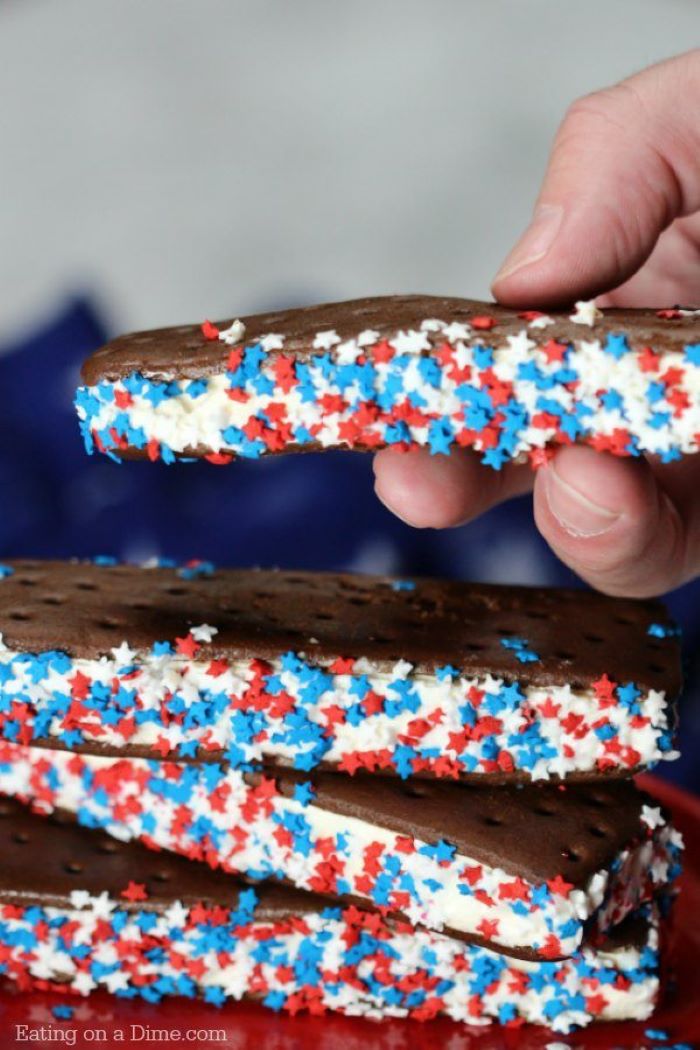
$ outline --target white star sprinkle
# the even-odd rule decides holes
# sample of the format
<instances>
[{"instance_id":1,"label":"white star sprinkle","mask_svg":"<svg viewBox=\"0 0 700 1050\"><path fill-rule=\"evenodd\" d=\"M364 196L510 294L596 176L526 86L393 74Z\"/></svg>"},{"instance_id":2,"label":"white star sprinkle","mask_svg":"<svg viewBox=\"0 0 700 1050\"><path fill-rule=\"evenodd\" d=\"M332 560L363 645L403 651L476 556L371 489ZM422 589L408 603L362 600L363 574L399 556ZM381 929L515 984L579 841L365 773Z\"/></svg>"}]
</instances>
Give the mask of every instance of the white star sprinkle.
<instances>
[{"instance_id":1,"label":"white star sprinkle","mask_svg":"<svg viewBox=\"0 0 700 1050\"><path fill-rule=\"evenodd\" d=\"M430 349L430 343L427 333L414 330L408 331L399 331L390 341L391 345L400 353L415 353L425 350Z\"/></svg>"},{"instance_id":2,"label":"white star sprinkle","mask_svg":"<svg viewBox=\"0 0 700 1050\"><path fill-rule=\"evenodd\" d=\"M535 329L542 329L555 323L554 319L548 315L542 314L529 322L528 327Z\"/></svg>"},{"instance_id":3,"label":"white star sprinkle","mask_svg":"<svg viewBox=\"0 0 700 1050\"><path fill-rule=\"evenodd\" d=\"M128 975L124 972L119 970L106 974L102 979L110 992L113 993L124 989L128 987L129 981Z\"/></svg>"},{"instance_id":4,"label":"white star sprinkle","mask_svg":"<svg viewBox=\"0 0 700 1050\"><path fill-rule=\"evenodd\" d=\"M164 918L169 925L180 927L184 926L189 916L189 910L183 905L181 901L176 901L164 912Z\"/></svg>"},{"instance_id":5,"label":"white star sprinkle","mask_svg":"<svg viewBox=\"0 0 700 1050\"><path fill-rule=\"evenodd\" d=\"M121 665L128 665L132 663L137 654L135 650L131 649L126 641L123 641L119 646L111 649L112 654L116 662Z\"/></svg>"},{"instance_id":6,"label":"white star sprinkle","mask_svg":"<svg viewBox=\"0 0 700 1050\"><path fill-rule=\"evenodd\" d=\"M521 330L518 334L506 336L509 346L509 354L513 355L514 360L526 360L531 352L537 345L534 341L529 338L525 330Z\"/></svg>"},{"instance_id":7,"label":"white star sprinkle","mask_svg":"<svg viewBox=\"0 0 700 1050\"><path fill-rule=\"evenodd\" d=\"M104 890L96 897L91 898L92 910L96 918L108 918L114 910L118 907L118 903L109 897L108 891Z\"/></svg>"},{"instance_id":8,"label":"white star sprinkle","mask_svg":"<svg viewBox=\"0 0 700 1050\"><path fill-rule=\"evenodd\" d=\"M359 341L349 340L340 344L336 350L336 360L340 365L350 364L354 364L361 352Z\"/></svg>"},{"instance_id":9,"label":"white star sprinkle","mask_svg":"<svg viewBox=\"0 0 700 1050\"><path fill-rule=\"evenodd\" d=\"M453 322L443 329L443 334L448 341L453 343L459 340L469 339L471 334L471 326L467 323Z\"/></svg>"},{"instance_id":10,"label":"white star sprinkle","mask_svg":"<svg viewBox=\"0 0 700 1050\"><path fill-rule=\"evenodd\" d=\"M209 643L218 632L218 628L203 623L202 625L196 626L190 629L191 636L198 642Z\"/></svg>"},{"instance_id":11,"label":"white star sprinkle","mask_svg":"<svg viewBox=\"0 0 700 1050\"><path fill-rule=\"evenodd\" d=\"M569 317L570 321L576 324L594 326L597 320L603 318L603 313L596 306L593 300L589 301L577 301L575 304L575 313Z\"/></svg>"},{"instance_id":12,"label":"white star sprinkle","mask_svg":"<svg viewBox=\"0 0 700 1050\"><path fill-rule=\"evenodd\" d=\"M229 345L233 345L241 341L246 333L245 325L239 319L235 319L228 328L219 331L219 340Z\"/></svg>"},{"instance_id":13,"label":"white star sprinkle","mask_svg":"<svg viewBox=\"0 0 700 1050\"><path fill-rule=\"evenodd\" d=\"M654 829L665 824L665 822L659 807L651 807L647 805L642 805L641 819L649 828Z\"/></svg>"},{"instance_id":14,"label":"white star sprinkle","mask_svg":"<svg viewBox=\"0 0 700 1050\"><path fill-rule=\"evenodd\" d=\"M440 332L444 330L446 326L445 322L438 319L427 319L422 321L420 326L421 330L429 332Z\"/></svg>"},{"instance_id":15,"label":"white star sprinkle","mask_svg":"<svg viewBox=\"0 0 700 1050\"><path fill-rule=\"evenodd\" d=\"M259 341L260 344L266 352L283 349L284 345L284 338L282 335L274 333L270 333L261 337Z\"/></svg>"},{"instance_id":16,"label":"white star sprinkle","mask_svg":"<svg viewBox=\"0 0 700 1050\"><path fill-rule=\"evenodd\" d=\"M80 910L89 906L92 899L87 890L73 890L70 894L70 902L73 907Z\"/></svg>"},{"instance_id":17,"label":"white star sprinkle","mask_svg":"<svg viewBox=\"0 0 700 1050\"><path fill-rule=\"evenodd\" d=\"M316 349L329 350L342 341L335 330L329 330L327 331L316 333L313 343L313 348Z\"/></svg>"},{"instance_id":18,"label":"white star sprinkle","mask_svg":"<svg viewBox=\"0 0 700 1050\"><path fill-rule=\"evenodd\" d=\"M357 346L362 347L375 344L379 339L379 332L371 329L366 329L361 332L357 338Z\"/></svg>"}]
</instances>

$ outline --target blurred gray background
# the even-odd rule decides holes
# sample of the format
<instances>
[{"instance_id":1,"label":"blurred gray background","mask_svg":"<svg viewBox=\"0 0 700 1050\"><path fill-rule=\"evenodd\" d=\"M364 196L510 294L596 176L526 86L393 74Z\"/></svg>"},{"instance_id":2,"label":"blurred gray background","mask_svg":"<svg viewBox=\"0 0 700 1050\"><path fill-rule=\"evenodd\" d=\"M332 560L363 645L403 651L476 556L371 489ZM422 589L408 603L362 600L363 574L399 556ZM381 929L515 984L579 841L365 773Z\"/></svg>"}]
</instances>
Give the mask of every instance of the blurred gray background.
<instances>
[{"instance_id":1,"label":"blurred gray background","mask_svg":"<svg viewBox=\"0 0 700 1050\"><path fill-rule=\"evenodd\" d=\"M394 291L424 291L485 296L492 274L529 215L552 136L569 101L640 67L698 44L700 25L698 0L588 0L584 4L548 0L291 2L286 0L0 0L0 341L26 328L28 318L45 316L68 294L89 290L118 328L192 321L294 302Z\"/></svg>"}]
</instances>

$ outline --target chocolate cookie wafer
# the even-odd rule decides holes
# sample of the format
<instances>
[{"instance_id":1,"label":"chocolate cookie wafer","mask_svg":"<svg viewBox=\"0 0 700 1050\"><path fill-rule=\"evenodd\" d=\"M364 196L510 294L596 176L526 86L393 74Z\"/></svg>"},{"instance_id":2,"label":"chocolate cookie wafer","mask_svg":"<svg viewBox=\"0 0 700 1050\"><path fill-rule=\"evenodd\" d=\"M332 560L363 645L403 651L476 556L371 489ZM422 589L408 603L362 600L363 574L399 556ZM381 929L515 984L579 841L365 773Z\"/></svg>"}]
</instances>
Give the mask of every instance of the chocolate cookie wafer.
<instances>
[{"instance_id":1,"label":"chocolate cookie wafer","mask_svg":"<svg viewBox=\"0 0 700 1050\"><path fill-rule=\"evenodd\" d=\"M620 456L650 453L668 461L700 448L700 311L685 309L599 311L589 302L565 312L516 311L463 299L410 295L363 299L246 317L232 322L174 327L124 335L96 352L85 363L76 405L86 447L113 456L173 460L203 457L224 464L236 456L254 458L273 453L330 448L428 447L432 453L448 453L454 448L472 448L492 469L528 457L535 467L545 461L552 447L579 441Z\"/></svg>"},{"instance_id":2,"label":"chocolate cookie wafer","mask_svg":"<svg viewBox=\"0 0 700 1050\"><path fill-rule=\"evenodd\" d=\"M0 737L23 744L50 742L77 750L86 747L110 755L211 760L247 770L264 765L302 770L329 769L495 781L626 775L671 756L675 699L680 687L679 640L661 604L615 599L585 591L479 585L445 581L295 572L218 570L199 562L183 569L19 561L0 569Z\"/></svg>"},{"instance_id":3,"label":"chocolate cookie wafer","mask_svg":"<svg viewBox=\"0 0 700 1050\"><path fill-rule=\"evenodd\" d=\"M244 773L213 762L157 761L131 757L127 747L123 758L0 742L0 793L31 801L45 811L59 809L75 813L81 823L102 828L121 839L134 838L252 880L273 879L334 898L370 904L417 925L533 960L566 958L579 949L587 929L608 930L676 879L681 841L662 811L627 779L587 784L496 787L321 773L307 781L303 774L289 772L273 779L258 773Z\"/></svg>"},{"instance_id":4,"label":"chocolate cookie wafer","mask_svg":"<svg viewBox=\"0 0 700 1050\"><path fill-rule=\"evenodd\" d=\"M201 997L215 1005L252 996L274 1010L290 1012L333 1010L372 1018L405 1017L426 1020L441 1014L472 1025L523 1020L566 1032L595 1020L649 1017L659 994L659 909L645 906L603 940L585 945L572 958L556 963L530 964L432 932L416 930L354 906L334 907L311 893L265 884L251 888L226 875L172 856L155 854L139 845L121 843L67 821L33 815L16 803L0 800L0 950L3 972L24 988L51 988L87 994L100 987L121 996L140 996L154 1003L167 996Z\"/></svg>"}]
</instances>

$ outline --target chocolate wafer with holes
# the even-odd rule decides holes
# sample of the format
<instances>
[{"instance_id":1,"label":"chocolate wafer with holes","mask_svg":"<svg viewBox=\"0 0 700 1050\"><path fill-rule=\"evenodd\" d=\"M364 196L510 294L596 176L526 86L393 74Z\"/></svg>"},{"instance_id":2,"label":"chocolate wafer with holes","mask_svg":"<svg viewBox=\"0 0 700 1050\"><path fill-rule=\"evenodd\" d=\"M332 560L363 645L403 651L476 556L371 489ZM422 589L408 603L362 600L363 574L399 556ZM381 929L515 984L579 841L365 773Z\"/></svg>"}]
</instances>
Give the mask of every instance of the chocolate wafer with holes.
<instances>
[{"instance_id":1,"label":"chocolate wafer with holes","mask_svg":"<svg viewBox=\"0 0 700 1050\"><path fill-rule=\"evenodd\" d=\"M407 1017L424 1020L441 1015L471 1024L523 1020L565 1032L595 1020L649 1017L659 994L659 908L645 905L602 940L589 940L572 958L557 963L531 964L437 933L421 930L353 905L333 906L317 895L266 883L250 887L222 873L78 826L63 814L40 818L14 802L0 800L0 938L3 972L23 989L48 988L85 995L97 989L154 1002L171 995L198 997L214 1004L254 997L278 1012L335 1010L372 1018Z\"/></svg>"},{"instance_id":2,"label":"chocolate wafer with holes","mask_svg":"<svg viewBox=\"0 0 700 1050\"><path fill-rule=\"evenodd\" d=\"M245 317L240 320L160 329L121 336L92 355L85 363L75 405L88 452L100 451L116 459L138 457L169 462L203 457L216 464L286 452L327 449L428 448L434 455L471 448L490 469L527 457L535 468L545 462L554 448L577 441L619 456L653 454L665 461L698 451L700 436L700 310L598 310L593 303L580 303L565 312L515 311L490 303L434 296L402 295L357 300Z\"/></svg>"},{"instance_id":3,"label":"chocolate wafer with holes","mask_svg":"<svg viewBox=\"0 0 700 1050\"><path fill-rule=\"evenodd\" d=\"M315 769L498 782L627 775L673 756L674 704L681 684L678 634L661 604L608 598L588 591L496 586L432 580L298 572L219 570L200 562L179 569L70 562L16 562L6 564L0 584L0 736L13 742L64 747L106 754L221 762L244 770L256 767Z\"/></svg>"}]
</instances>

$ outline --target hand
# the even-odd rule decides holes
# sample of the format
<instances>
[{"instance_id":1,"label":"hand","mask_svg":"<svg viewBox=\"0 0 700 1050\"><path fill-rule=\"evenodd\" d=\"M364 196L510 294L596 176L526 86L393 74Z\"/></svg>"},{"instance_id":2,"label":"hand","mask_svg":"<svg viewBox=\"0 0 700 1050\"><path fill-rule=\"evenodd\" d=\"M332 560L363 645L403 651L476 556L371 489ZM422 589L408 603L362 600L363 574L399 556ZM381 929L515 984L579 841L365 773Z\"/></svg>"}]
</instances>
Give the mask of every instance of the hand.
<instances>
[{"instance_id":1,"label":"hand","mask_svg":"<svg viewBox=\"0 0 700 1050\"><path fill-rule=\"evenodd\" d=\"M500 302L517 307L573 302L615 289L599 298L600 305L657 306L700 303L700 49L645 70L615 86L578 100L569 110L557 134L532 221L493 282L493 293ZM700 454L666 465L647 459L619 459L581 445L559 449L549 464L533 473L529 466L510 465L498 473L480 465L475 453L455 449L450 456L430 456L426 450L403 456L386 449L375 458L376 494L398 516L415 527L445 528L467 522L495 504L533 489L536 525L559 558L595 587L611 594L643 597L669 590L700 572Z\"/></svg>"}]
</instances>

